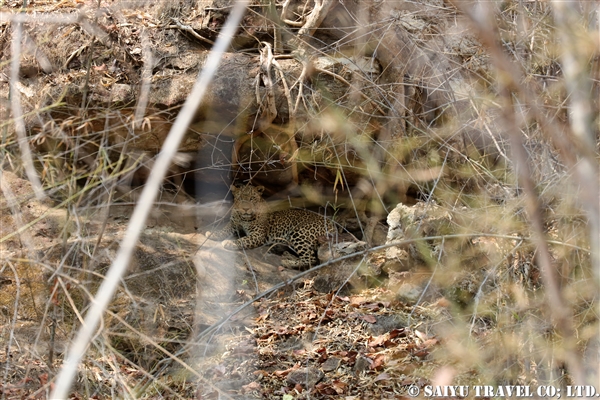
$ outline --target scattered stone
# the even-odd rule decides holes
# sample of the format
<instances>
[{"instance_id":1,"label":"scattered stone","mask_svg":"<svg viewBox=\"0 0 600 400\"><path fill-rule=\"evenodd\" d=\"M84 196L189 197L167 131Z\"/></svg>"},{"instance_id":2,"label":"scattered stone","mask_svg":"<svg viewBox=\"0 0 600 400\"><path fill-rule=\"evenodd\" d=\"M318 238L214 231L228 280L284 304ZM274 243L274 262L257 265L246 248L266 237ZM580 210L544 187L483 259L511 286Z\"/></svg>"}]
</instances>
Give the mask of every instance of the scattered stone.
<instances>
[{"instance_id":1,"label":"scattered stone","mask_svg":"<svg viewBox=\"0 0 600 400\"><path fill-rule=\"evenodd\" d=\"M365 268L366 264L357 267L357 263L361 263L364 255L360 254L355 257L336 262L317 273L314 278L313 288L321 293L327 293L338 290L347 283L352 287L357 287L360 282L360 276ZM346 241L335 243L324 242L318 249L318 256L320 261L324 262L348 255L363 251L367 248L367 244L362 241ZM358 275L359 269L361 273Z\"/></svg>"},{"instance_id":2,"label":"scattered stone","mask_svg":"<svg viewBox=\"0 0 600 400\"><path fill-rule=\"evenodd\" d=\"M304 343L302 339L302 338L294 336L288 338L281 343L279 347L280 351L287 351L300 350L305 348Z\"/></svg>"},{"instance_id":3,"label":"scattered stone","mask_svg":"<svg viewBox=\"0 0 600 400\"><path fill-rule=\"evenodd\" d=\"M387 220L389 227L386 244L413 238L421 238L437 236L451 233L451 215L434 203L419 202L413 206L409 206L400 203L389 214ZM434 240L431 244L421 241L399 246L390 247L386 251L386 261L382 269L388 271L404 271L414 266L415 262L422 262L432 258L436 258L435 249L439 241Z\"/></svg>"},{"instance_id":4,"label":"scattered stone","mask_svg":"<svg viewBox=\"0 0 600 400\"><path fill-rule=\"evenodd\" d=\"M341 363L341 359L340 359L336 357L329 357L322 365L322 370L326 372L334 371L339 367Z\"/></svg>"},{"instance_id":5,"label":"scattered stone","mask_svg":"<svg viewBox=\"0 0 600 400\"><path fill-rule=\"evenodd\" d=\"M405 328L409 326L407 317L402 315L382 315L378 316L377 321L373 324L367 326L367 329L374 335L380 335L391 331L397 329Z\"/></svg>"},{"instance_id":6,"label":"scattered stone","mask_svg":"<svg viewBox=\"0 0 600 400\"><path fill-rule=\"evenodd\" d=\"M244 386L248 384L248 382L242 379L230 379L232 380L228 380L217 382L213 385L219 389L223 391L238 391Z\"/></svg>"},{"instance_id":7,"label":"scattered stone","mask_svg":"<svg viewBox=\"0 0 600 400\"><path fill-rule=\"evenodd\" d=\"M355 363L354 367L354 371L355 373L359 373L368 370L371 364L371 360L370 360L366 357L362 356L358 356Z\"/></svg>"},{"instance_id":8,"label":"scattered stone","mask_svg":"<svg viewBox=\"0 0 600 400\"><path fill-rule=\"evenodd\" d=\"M312 389L324 376L324 373L319 369L312 367L302 368L291 372L290 373L287 378L287 383L293 385L301 385L308 389Z\"/></svg>"},{"instance_id":9,"label":"scattered stone","mask_svg":"<svg viewBox=\"0 0 600 400\"><path fill-rule=\"evenodd\" d=\"M423 288L412 283L407 282L401 284L397 289L396 294L396 298L404 303L409 304L413 304L417 302L422 295L424 288Z\"/></svg>"},{"instance_id":10,"label":"scattered stone","mask_svg":"<svg viewBox=\"0 0 600 400\"><path fill-rule=\"evenodd\" d=\"M345 241L344 242L334 243L326 243L320 246L318 250L318 256L319 260L323 263L331 260L363 251L367 248L367 243L362 241L355 242ZM362 257L362 254L356 256L356 258ZM353 257L352 260L356 260Z\"/></svg>"}]
</instances>

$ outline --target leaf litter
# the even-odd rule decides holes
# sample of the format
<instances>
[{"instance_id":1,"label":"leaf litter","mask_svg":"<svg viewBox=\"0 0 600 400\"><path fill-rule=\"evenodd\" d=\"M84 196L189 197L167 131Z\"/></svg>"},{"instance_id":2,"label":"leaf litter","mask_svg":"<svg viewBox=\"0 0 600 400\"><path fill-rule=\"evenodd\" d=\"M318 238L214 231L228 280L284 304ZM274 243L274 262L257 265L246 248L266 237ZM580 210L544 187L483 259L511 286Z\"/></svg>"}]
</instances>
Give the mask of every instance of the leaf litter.
<instances>
[{"instance_id":1,"label":"leaf litter","mask_svg":"<svg viewBox=\"0 0 600 400\"><path fill-rule=\"evenodd\" d=\"M433 310L422 307L414 308L394 299L394 293L382 288L365 290L358 296L340 296L333 293L321 294L314 291L309 281L306 286L291 293L282 291L272 298L263 300L255 304L258 314L251 327L246 327L230 344L227 352L219 357L217 366L205 368L204 378L211 385L201 385L202 398L217 398L225 393L232 398L309 398L313 399L340 398L403 398L408 386L426 384L440 366L431 356L440 342L424 329L432 319L428 316ZM382 330L377 323L392 318L396 324L386 324Z\"/></svg>"}]
</instances>

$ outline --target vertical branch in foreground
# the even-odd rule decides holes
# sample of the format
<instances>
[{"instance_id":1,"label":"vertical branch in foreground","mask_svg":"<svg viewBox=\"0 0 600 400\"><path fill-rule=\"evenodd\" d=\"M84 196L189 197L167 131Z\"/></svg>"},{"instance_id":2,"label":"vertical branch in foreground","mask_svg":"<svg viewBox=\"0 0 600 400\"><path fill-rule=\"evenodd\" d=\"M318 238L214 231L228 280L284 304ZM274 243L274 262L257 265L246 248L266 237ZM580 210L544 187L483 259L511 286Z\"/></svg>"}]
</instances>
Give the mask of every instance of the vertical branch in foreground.
<instances>
[{"instance_id":1,"label":"vertical branch in foreground","mask_svg":"<svg viewBox=\"0 0 600 400\"><path fill-rule=\"evenodd\" d=\"M39 177L38 176L33 163L33 158L29 147L20 99L20 94L17 83L19 79L19 74L23 23L17 14L13 19L12 23L11 60L9 83L10 96L11 100L10 105L17 135L17 139L25 171L38 200L42 200L46 197Z\"/></svg>"},{"instance_id":2,"label":"vertical branch in foreground","mask_svg":"<svg viewBox=\"0 0 600 400\"><path fill-rule=\"evenodd\" d=\"M173 158L186 131L217 69L223 54L227 49L248 4L248 0L238 0L233 8L227 21L206 61L205 65L170 131L158 156L149 179L142 193L138 204L135 209L116 257L108 271L105 279L99 289L80 329L66 356L65 361L57 378L55 386L49 398L54 399L67 399L68 394L79 364L88 347L90 342L95 334L101 318L105 310L113 296L125 271L158 191Z\"/></svg>"},{"instance_id":3,"label":"vertical branch in foreground","mask_svg":"<svg viewBox=\"0 0 600 400\"><path fill-rule=\"evenodd\" d=\"M597 288L600 289L600 194L598 170L598 164L596 160L597 149L594 131L592 126L593 122L592 108L590 94L594 83L590 78L588 71L590 55L595 50L591 40L587 43L586 31L580 33L581 16L577 14L574 2L552 0L552 7L561 44L561 65L564 76L570 104L569 110L571 126L571 130L580 150L575 170L579 181L582 194L582 205L588 215L588 230L589 234L592 266L597 282Z\"/></svg>"},{"instance_id":4,"label":"vertical branch in foreground","mask_svg":"<svg viewBox=\"0 0 600 400\"><path fill-rule=\"evenodd\" d=\"M489 10L485 10L484 2L477 3L478 7L474 11L472 3L455 2L456 7L469 17L482 43L486 47L490 54L494 68L498 71L497 77L498 92L501 98L503 120L506 131L510 135L513 155L519 180L523 188L526 199L526 209L531 226L543 279L550 312L558 333L563 338L563 358L576 385L585 385L586 381L582 361L582 357L577 347L577 338L573 323L572 310L568 305L559 286L556 268L551 259L544 229L543 219L539 205L539 201L531 174L527 155L522 140L513 103L520 97L533 108L537 118L540 114L535 95L528 92L528 86L521 84L524 80L520 71L515 64L507 56L498 39L498 34L495 29L496 25ZM542 120L539 124L543 125L548 121Z\"/></svg>"},{"instance_id":5,"label":"vertical branch in foreground","mask_svg":"<svg viewBox=\"0 0 600 400\"><path fill-rule=\"evenodd\" d=\"M134 126L137 130L141 126L143 121L149 99L152 79L152 72L155 65L156 64L154 59L151 47L151 42L145 28L143 28L141 34L141 38L143 62L140 93L136 107L134 117Z\"/></svg>"}]
</instances>

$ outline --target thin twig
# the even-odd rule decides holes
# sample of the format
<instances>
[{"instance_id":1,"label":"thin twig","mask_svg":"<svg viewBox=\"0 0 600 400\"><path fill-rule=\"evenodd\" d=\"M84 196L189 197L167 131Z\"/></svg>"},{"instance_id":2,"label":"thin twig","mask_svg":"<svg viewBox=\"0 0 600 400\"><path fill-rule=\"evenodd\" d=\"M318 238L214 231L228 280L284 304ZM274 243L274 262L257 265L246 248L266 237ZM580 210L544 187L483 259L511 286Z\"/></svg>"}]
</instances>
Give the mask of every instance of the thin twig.
<instances>
[{"instance_id":1,"label":"thin twig","mask_svg":"<svg viewBox=\"0 0 600 400\"><path fill-rule=\"evenodd\" d=\"M496 67L501 73L500 92L502 103L503 118L512 142L512 150L519 179L524 189L526 197L526 207L534 233L533 240L537 247L537 254L545 284L546 294L550 307L550 312L565 343L564 350L564 358L570 370L574 380L579 385L584 385L586 380L582 364L582 358L577 348L577 339L573 325L572 314L560 289L556 275L556 270L549 253L548 243L544 230L543 221L526 154L518 127L515 121L517 117L513 104L513 94L522 94L527 100L533 97L521 83L521 74L514 64L508 60L501 45L497 42L497 36L494 31L495 24L491 22L490 13L484 13L475 14L463 2L455 2L456 7L463 10L473 23L479 34L480 39L490 52Z\"/></svg>"},{"instance_id":2,"label":"thin twig","mask_svg":"<svg viewBox=\"0 0 600 400\"><path fill-rule=\"evenodd\" d=\"M26 131L20 99L20 92L18 88L19 75L21 52L22 30L22 23L17 20L12 23L13 29L11 47L11 63L9 84L11 103L11 108L18 140L19 149L20 149L25 171L38 200L42 200L46 198L40 179L35 169Z\"/></svg>"},{"instance_id":3,"label":"thin twig","mask_svg":"<svg viewBox=\"0 0 600 400\"><path fill-rule=\"evenodd\" d=\"M216 43L211 40L202 36L195 31L192 27L188 25L184 25L178 20L174 18L170 18L177 25L170 25L165 27L169 29L174 29L176 28L188 33L189 33L196 38L202 41L211 45L213 45Z\"/></svg>"},{"instance_id":4,"label":"thin twig","mask_svg":"<svg viewBox=\"0 0 600 400\"><path fill-rule=\"evenodd\" d=\"M290 285L291 283L312 273L338 262L365 255L391 247L400 246L405 246L417 242L454 239L465 238L475 238L484 237L523 241L535 241L533 237L514 236L498 234L473 233L471 234L458 234L434 236L407 239L393 242L360 251L334 259L330 260L325 263L321 264L299 273L293 277L272 287L268 290L257 295L252 299L241 305L221 320L202 331L200 335L193 340L189 346L195 345L204 339L210 334L218 330L230 320L234 316L253 303L275 292L280 289ZM571 244L553 241L547 241L550 243L572 247ZM184 348L175 354L179 355L188 350ZM579 248L580 250L589 251L585 249Z\"/></svg>"},{"instance_id":5,"label":"thin twig","mask_svg":"<svg viewBox=\"0 0 600 400\"><path fill-rule=\"evenodd\" d=\"M152 72L155 65L155 61L152 52L151 43L145 28L143 28L141 34L142 53L144 66L143 67L139 100L135 110L134 125L135 129L139 129L142 123L149 99L152 79Z\"/></svg>"},{"instance_id":6,"label":"thin twig","mask_svg":"<svg viewBox=\"0 0 600 400\"><path fill-rule=\"evenodd\" d=\"M232 39L238 24L241 20L248 2L247 0L240 0L236 4L228 20L207 60L205 65L170 132L157 159L149 179L143 191L139 202L134 211L117 255L96 295L91 307L86 316L84 324L80 329L66 357L62 368L57 378L55 387L50 396L51 399L63 399L67 397L69 391L78 366L97 328L102 316L114 294L128 265L141 232L166 173L184 135L215 73L223 55Z\"/></svg>"}]
</instances>

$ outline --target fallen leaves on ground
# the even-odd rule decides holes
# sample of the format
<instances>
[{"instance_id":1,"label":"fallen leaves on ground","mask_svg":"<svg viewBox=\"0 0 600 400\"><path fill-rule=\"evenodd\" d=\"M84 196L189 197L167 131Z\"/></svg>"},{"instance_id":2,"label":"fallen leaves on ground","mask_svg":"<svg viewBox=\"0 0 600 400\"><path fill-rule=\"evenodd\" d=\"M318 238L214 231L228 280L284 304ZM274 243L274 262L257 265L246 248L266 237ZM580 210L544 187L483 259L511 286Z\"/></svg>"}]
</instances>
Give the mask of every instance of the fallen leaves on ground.
<instances>
[{"instance_id":1,"label":"fallen leaves on ground","mask_svg":"<svg viewBox=\"0 0 600 400\"><path fill-rule=\"evenodd\" d=\"M398 322L395 326L383 327L377 326L379 320L389 316L407 316L412 312L411 318L415 325L425 319L403 303L393 300L393 293L382 289L373 289L351 297L317 294L308 285L304 288L256 303L258 317L254 319L255 325L242 331L243 336L251 336L251 340L243 337L220 360L219 374L205 374L206 379L223 389L234 398L239 395L261 398L340 398L392 398L404 395L406 387L415 383L425 383L422 377L438 366L429 356L438 342L435 337L431 337L422 329L413 329ZM255 343L252 354L235 350L244 343ZM238 389L233 385L227 389L227 382L239 379L247 382ZM207 384L205 394L209 397L217 394ZM396 318L400 322L409 318Z\"/></svg>"}]
</instances>

